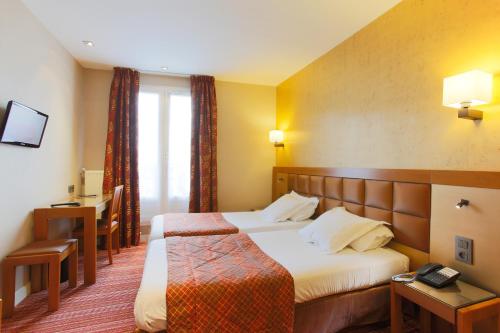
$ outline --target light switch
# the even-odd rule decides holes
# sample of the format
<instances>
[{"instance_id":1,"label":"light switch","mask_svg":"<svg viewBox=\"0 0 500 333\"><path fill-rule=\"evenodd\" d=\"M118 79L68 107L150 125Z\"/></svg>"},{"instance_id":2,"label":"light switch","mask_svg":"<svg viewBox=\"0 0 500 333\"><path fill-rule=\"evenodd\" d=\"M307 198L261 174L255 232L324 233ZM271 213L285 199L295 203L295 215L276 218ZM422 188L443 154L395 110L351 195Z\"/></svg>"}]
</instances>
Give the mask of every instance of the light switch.
<instances>
[{"instance_id":1,"label":"light switch","mask_svg":"<svg viewBox=\"0 0 500 333\"><path fill-rule=\"evenodd\" d=\"M473 244L473 240L471 239L460 236L455 236L455 260L463 262L472 265L473 261L472 254Z\"/></svg>"}]
</instances>

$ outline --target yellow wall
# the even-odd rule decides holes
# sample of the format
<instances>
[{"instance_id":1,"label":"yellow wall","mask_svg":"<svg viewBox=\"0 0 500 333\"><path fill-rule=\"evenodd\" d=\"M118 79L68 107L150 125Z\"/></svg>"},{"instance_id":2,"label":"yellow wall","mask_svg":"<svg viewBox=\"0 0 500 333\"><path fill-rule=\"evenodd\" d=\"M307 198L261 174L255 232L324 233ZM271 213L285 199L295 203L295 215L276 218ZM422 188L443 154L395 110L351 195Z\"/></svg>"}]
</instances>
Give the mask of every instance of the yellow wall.
<instances>
[{"instance_id":1,"label":"yellow wall","mask_svg":"<svg viewBox=\"0 0 500 333\"><path fill-rule=\"evenodd\" d=\"M500 72L500 2L496 0L469 1L465 0L406 0L281 84L277 90L277 125L286 131L286 148L277 155L277 165L347 167L411 168L500 170L500 113L488 112L481 123L456 118L456 110L442 107L442 78L473 69L482 69L494 73ZM494 110L500 108L493 106L484 109Z\"/></svg>"},{"instance_id":2,"label":"yellow wall","mask_svg":"<svg viewBox=\"0 0 500 333\"><path fill-rule=\"evenodd\" d=\"M275 163L275 149L267 139L267 132L275 126L275 120L276 89L272 87L216 81L216 89L218 105L218 179L219 210L224 211L248 210L263 207L271 202L271 182L272 168ZM112 78L112 71L84 69L84 111L85 117L84 154L83 166L88 169L98 169L102 170L104 162L104 153L106 137L109 89ZM190 87L189 78L141 74L141 84L180 87ZM235 196L235 189L239 190Z\"/></svg>"},{"instance_id":3,"label":"yellow wall","mask_svg":"<svg viewBox=\"0 0 500 333\"><path fill-rule=\"evenodd\" d=\"M268 131L274 128L275 121L275 95L276 91L274 87L216 81L216 88L218 108L218 180L219 210L224 211L246 211L267 206L271 201L272 169L275 163L275 149L268 139Z\"/></svg>"},{"instance_id":4,"label":"yellow wall","mask_svg":"<svg viewBox=\"0 0 500 333\"><path fill-rule=\"evenodd\" d=\"M112 71L84 69L83 91L84 101L84 122L83 167L89 170L103 170L104 166L105 147L107 131L107 120L110 87L113 75Z\"/></svg>"},{"instance_id":5,"label":"yellow wall","mask_svg":"<svg viewBox=\"0 0 500 333\"><path fill-rule=\"evenodd\" d=\"M81 137L81 112L82 68L73 58L32 15L21 1L0 1L0 115L2 115L9 100L15 100L48 114L49 118L41 147L36 149L0 144L0 260L10 252L23 246L32 241L33 237L32 209L64 199L67 195L67 185L78 184L78 172L82 162ZM26 267L18 267L16 301L21 300L29 291ZM58 236L69 229L69 225L52 224L49 230L52 237Z\"/></svg>"}]
</instances>

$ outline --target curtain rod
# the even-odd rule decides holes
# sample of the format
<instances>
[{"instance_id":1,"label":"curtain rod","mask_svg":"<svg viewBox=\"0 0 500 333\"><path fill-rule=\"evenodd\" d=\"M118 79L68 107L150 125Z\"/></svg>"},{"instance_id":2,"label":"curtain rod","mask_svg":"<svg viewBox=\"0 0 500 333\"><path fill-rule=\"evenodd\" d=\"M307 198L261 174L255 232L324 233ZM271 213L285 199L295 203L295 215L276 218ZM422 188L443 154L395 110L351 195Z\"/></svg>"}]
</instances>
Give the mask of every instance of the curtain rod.
<instances>
[{"instance_id":1,"label":"curtain rod","mask_svg":"<svg viewBox=\"0 0 500 333\"><path fill-rule=\"evenodd\" d=\"M143 74L150 74L166 76L185 77L190 77L190 74L181 73L171 72L156 71L150 70L141 70L139 69L138 71Z\"/></svg>"}]
</instances>

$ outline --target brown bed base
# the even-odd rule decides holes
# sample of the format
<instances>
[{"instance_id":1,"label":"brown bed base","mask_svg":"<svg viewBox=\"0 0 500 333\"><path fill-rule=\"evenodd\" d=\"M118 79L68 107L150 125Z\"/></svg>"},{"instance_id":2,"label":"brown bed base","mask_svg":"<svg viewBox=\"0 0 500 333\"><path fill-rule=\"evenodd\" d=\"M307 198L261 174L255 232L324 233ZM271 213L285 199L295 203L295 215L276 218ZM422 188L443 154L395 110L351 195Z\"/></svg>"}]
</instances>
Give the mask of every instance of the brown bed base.
<instances>
[{"instance_id":1,"label":"brown bed base","mask_svg":"<svg viewBox=\"0 0 500 333\"><path fill-rule=\"evenodd\" d=\"M307 302L296 304L295 310L294 333L329 333L338 332L348 328L373 324L389 320L390 299L389 296L389 283L375 287L339 294L324 297Z\"/></svg>"}]
</instances>

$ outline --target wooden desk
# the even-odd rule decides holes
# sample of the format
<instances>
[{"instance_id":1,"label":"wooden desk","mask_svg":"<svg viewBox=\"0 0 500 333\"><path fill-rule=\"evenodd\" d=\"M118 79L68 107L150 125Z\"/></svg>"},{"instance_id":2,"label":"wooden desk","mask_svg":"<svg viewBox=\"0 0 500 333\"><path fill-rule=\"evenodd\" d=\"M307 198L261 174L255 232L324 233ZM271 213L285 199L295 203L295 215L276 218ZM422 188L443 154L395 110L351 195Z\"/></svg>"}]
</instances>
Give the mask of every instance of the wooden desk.
<instances>
[{"instance_id":1,"label":"wooden desk","mask_svg":"<svg viewBox=\"0 0 500 333\"><path fill-rule=\"evenodd\" d=\"M453 325L457 333L472 333L473 324L478 321L484 320L490 318L497 318L497 326L500 330L500 298L496 298L495 294L489 292L459 280L454 284L441 289L437 289L417 281L407 284L391 281L391 333L401 333L403 316L401 307L402 297L420 306L420 332L425 333L431 333L431 314L438 316Z\"/></svg>"},{"instance_id":2,"label":"wooden desk","mask_svg":"<svg viewBox=\"0 0 500 333\"><path fill-rule=\"evenodd\" d=\"M68 198L68 201L75 201L80 202L81 206L77 207L58 207L52 208L50 207L38 208L34 210L34 228L35 240L44 240L48 239L48 222L57 221L61 219L76 218L82 219L84 224L84 237L83 241L84 255L84 284L94 284L96 281L97 257L97 214L102 212L107 209L112 197L111 194L94 198ZM34 266L32 269L32 284L31 288L33 292L42 290L41 267Z\"/></svg>"}]
</instances>

